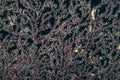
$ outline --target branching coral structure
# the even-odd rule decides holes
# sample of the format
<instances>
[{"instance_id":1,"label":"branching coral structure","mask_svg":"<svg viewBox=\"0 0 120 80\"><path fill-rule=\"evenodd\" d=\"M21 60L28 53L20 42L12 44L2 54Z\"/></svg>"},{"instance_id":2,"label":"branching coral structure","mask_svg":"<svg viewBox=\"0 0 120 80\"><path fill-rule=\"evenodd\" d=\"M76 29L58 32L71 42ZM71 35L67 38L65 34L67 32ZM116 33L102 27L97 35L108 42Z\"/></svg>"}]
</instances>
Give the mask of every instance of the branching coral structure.
<instances>
[{"instance_id":1,"label":"branching coral structure","mask_svg":"<svg viewBox=\"0 0 120 80\"><path fill-rule=\"evenodd\" d=\"M0 0L0 80L120 80L120 0Z\"/></svg>"}]
</instances>

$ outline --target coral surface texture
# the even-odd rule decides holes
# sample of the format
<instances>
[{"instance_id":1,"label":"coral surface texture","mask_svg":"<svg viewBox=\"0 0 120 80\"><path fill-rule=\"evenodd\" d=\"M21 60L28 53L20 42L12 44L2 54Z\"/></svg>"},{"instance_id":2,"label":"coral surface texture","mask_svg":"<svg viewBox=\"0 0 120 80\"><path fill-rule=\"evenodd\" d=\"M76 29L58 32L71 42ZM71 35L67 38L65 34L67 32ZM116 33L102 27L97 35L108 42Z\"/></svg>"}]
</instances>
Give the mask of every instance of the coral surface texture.
<instances>
[{"instance_id":1,"label":"coral surface texture","mask_svg":"<svg viewBox=\"0 0 120 80\"><path fill-rule=\"evenodd\" d=\"M120 80L120 0L0 0L0 80Z\"/></svg>"}]
</instances>

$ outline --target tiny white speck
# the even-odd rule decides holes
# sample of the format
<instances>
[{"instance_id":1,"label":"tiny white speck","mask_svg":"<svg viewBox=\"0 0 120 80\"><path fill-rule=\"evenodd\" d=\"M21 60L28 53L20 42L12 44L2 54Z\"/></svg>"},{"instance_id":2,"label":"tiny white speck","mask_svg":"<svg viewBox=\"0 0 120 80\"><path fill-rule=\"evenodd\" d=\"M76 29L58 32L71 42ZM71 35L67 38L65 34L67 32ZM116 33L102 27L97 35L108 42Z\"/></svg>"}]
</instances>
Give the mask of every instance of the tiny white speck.
<instances>
[{"instance_id":1,"label":"tiny white speck","mask_svg":"<svg viewBox=\"0 0 120 80\"><path fill-rule=\"evenodd\" d=\"M102 57L98 57L101 59L102 59Z\"/></svg>"}]
</instances>

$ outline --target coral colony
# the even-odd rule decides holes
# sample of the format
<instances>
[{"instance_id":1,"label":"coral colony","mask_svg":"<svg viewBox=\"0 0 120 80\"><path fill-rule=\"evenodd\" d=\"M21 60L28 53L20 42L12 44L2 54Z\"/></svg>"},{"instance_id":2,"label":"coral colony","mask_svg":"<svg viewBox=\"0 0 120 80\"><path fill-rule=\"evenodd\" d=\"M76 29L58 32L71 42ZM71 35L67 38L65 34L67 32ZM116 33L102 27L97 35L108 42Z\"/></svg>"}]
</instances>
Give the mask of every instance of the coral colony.
<instances>
[{"instance_id":1,"label":"coral colony","mask_svg":"<svg viewBox=\"0 0 120 80\"><path fill-rule=\"evenodd\" d=\"M0 80L120 80L120 0L0 0Z\"/></svg>"}]
</instances>

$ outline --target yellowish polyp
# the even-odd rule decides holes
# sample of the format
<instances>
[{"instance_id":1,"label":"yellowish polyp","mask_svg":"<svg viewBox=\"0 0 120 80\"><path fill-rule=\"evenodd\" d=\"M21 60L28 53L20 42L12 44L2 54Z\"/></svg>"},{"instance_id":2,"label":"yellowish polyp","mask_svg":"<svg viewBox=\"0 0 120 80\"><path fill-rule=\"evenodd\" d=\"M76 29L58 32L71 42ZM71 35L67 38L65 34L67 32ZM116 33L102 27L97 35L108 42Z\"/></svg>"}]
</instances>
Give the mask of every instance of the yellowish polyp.
<instances>
[{"instance_id":1,"label":"yellowish polyp","mask_svg":"<svg viewBox=\"0 0 120 80\"><path fill-rule=\"evenodd\" d=\"M120 43L117 48L119 51L120 49Z\"/></svg>"},{"instance_id":2,"label":"yellowish polyp","mask_svg":"<svg viewBox=\"0 0 120 80\"><path fill-rule=\"evenodd\" d=\"M95 20L95 11L97 10L93 9L91 12L91 16L92 20Z\"/></svg>"},{"instance_id":3,"label":"yellowish polyp","mask_svg":"<svg viewBox=\"0 0 120 80\"><path fill-rule=\"evenodd\" d=\"M79 52L78 48L77 47L74 51L75 53Z\"/></svg>"}]
</instances>

